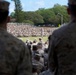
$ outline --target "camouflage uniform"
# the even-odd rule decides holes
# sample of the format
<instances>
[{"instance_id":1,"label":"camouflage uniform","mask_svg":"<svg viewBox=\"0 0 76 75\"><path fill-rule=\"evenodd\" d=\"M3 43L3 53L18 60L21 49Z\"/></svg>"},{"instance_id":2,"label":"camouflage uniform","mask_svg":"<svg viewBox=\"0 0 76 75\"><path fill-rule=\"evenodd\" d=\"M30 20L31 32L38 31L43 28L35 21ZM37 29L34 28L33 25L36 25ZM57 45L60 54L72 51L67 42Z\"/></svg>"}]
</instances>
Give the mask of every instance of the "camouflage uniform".
<instances>
[{"instance_id":1,"label":"camouflage uniform","mask_svg":"<svg viewBox=\"0 0 76 75\"><path fill-rule=\"evenodd\" d=\"M54 31L52 35L52 36L49 37L49 67L52 72L55 72L55 75L76 75L76 12L75 14L76 10L76 0L68 0L68 11L67 9L68 13L69 15L70 13L71 18L71 22L66 25L62 27L57 30Z\"/></svg>"},{"instance_id":2,"label":"camouflage uniform","mask_svg":"<svg viewBox=\"0 0 76 75\"><path fill-rule=\"evenodd\" d=\"M10 34L4 30L2 29L0 29L0 75L2 74L3 75L33 75L31 73L32 71L30 70L32 70L30 58L29 51L25 45L22 41L17 39L17 38L14 37Z\"/></svg>"},{"instance_id":3,"label":"camouflage uniform","mask_svg":"<svg viewBox=\"0 0 76 75\"><path fill-rule=\"evenodd\" d=\"M49 63L50 69L52 72L56 70L56 75L76 75L76 21L74 21L70 22L67 26L66 24L65 26L60 28L57 30L53 32L51 39L49 39L50 43L49 44Z\"/></svg>"},{"instance_id":4,"label":"camouflage uniform","mask_svg":"<svg viewBox=\"0 0 76 75\"><path fill-rule=\"evenodd\" d=\"M32 75L32 67L31 60L30 56L29 51L28 49L22 41L13 36L4 29L5 28L0 27L0 75ZM8 10L8 5L10 4L6 1L2 0L0 0L0 9L3 9L4 11L1 12L3 12L6 10ZM3 22L2 24L4 24Z\"/></svg>"}]
</instances>

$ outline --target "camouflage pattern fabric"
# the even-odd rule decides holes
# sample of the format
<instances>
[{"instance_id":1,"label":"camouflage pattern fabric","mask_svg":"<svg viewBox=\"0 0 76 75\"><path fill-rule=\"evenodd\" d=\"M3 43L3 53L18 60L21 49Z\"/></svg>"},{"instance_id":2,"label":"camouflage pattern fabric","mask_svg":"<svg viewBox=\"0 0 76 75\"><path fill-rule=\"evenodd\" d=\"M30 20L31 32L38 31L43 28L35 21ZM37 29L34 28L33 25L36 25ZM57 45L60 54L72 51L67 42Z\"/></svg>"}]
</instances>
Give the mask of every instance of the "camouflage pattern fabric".
<instances>
[{"instance_id":1,"label":"camouflage pattern fabric","mask_svg":"<svg viewBox=\"0 0 76 75\"><path fill-rule=\"evenodd\" d=\"M71 22L67 25L64 26L53 32L52 36L49 37L49 42L50 40L49 45L49 67L52 72L56 71L55 72L55 75L76 75L76 21L73 21Z\"/></svg>"},{"instance_id":2,"label":"camouflage pattern fabric","mask_svg":"<svg viewBox=\"0 0 76 75\"><path fill-rule=\"evenodd\" d=\"M5 30L0 28L0 75L32 75L32 67L31 60L28 48L26 47L24 43L20 40L16 38L10 34Z\"/></svg>"}]
</instances>

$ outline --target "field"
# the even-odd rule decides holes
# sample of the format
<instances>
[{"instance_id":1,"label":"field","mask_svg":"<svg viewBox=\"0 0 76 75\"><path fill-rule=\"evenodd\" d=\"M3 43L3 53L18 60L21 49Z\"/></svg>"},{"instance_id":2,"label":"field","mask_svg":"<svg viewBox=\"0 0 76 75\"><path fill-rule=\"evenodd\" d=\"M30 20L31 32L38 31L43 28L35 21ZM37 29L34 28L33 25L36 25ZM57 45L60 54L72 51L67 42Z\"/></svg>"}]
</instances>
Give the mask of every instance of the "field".
<instances>
[{"instance_id":1,"label":"field","mask_svg":"<svg viewBox=\"0 0 76 75\"><path fill-rule=\"evenodd\" d=\"M36 39L38 41L39 38L42 38L44 42L48 40L48 37L17 37L20 39L24 42L28 39L28 40L32 41Z\"/></svg>"}]
</instances>

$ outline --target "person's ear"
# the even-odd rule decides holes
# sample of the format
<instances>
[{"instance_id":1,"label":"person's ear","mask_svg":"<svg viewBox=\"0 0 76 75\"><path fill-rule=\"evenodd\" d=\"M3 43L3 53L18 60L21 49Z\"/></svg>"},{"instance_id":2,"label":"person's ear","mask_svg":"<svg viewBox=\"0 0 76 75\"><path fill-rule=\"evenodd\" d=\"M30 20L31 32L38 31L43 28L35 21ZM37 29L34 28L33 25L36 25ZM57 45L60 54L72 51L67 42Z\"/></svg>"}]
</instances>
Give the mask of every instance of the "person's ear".
<instances>
[{"instance_id":1,"label":"person's ear","mask_svg":"<svg viewBox=\"0 0 76 75\"><path fill-rule=\"evenodd\" d=\"M67 8L67 12L70 16L71 13L69 8Z\"/></svg>"},{"instance_id":2,"label":"person's ear","mask_svg":"<svg viewBox=\"0 0 76 75\"><path fill-rule=\"evenodd\" d=\"M7 19L7 23L10 22L10 16L8 16Z\"/></svg>"}]
</instances>

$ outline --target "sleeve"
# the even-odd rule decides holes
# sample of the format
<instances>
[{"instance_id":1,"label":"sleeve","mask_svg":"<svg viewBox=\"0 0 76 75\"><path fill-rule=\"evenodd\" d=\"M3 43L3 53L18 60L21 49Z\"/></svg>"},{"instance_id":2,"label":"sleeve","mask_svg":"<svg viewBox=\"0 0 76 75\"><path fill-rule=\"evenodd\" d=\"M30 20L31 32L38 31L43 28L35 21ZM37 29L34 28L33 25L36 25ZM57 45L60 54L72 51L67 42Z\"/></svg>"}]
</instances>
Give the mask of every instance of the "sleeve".
<instances>
[{"instance_id":1,"label":"sleeve","mask_svg":"<svg viewBox=\"0 0 76 75\"><path fill-rule=\"evenodd\" d=\"M53 72L54 72L56 68L56 62L57 64L56 59L57 59L55 51L55 38L52 34L51 39L49 36L49 40L48 53L49 53L48 56L48 67L52 73Z\"/></svg>"},{"instance_id":2,"label":"sleeve","mask_svg":"<svg viewBox=\"0 0 76 75\"><path fill-rule=\"evenodd\" d=\"M29 51L27 47L24 47L20 54L22 54L20 56L20 60L18 64L17 74L15 75L32 75L32 65L31 56Z\"/></svg>"}]
</instances>

